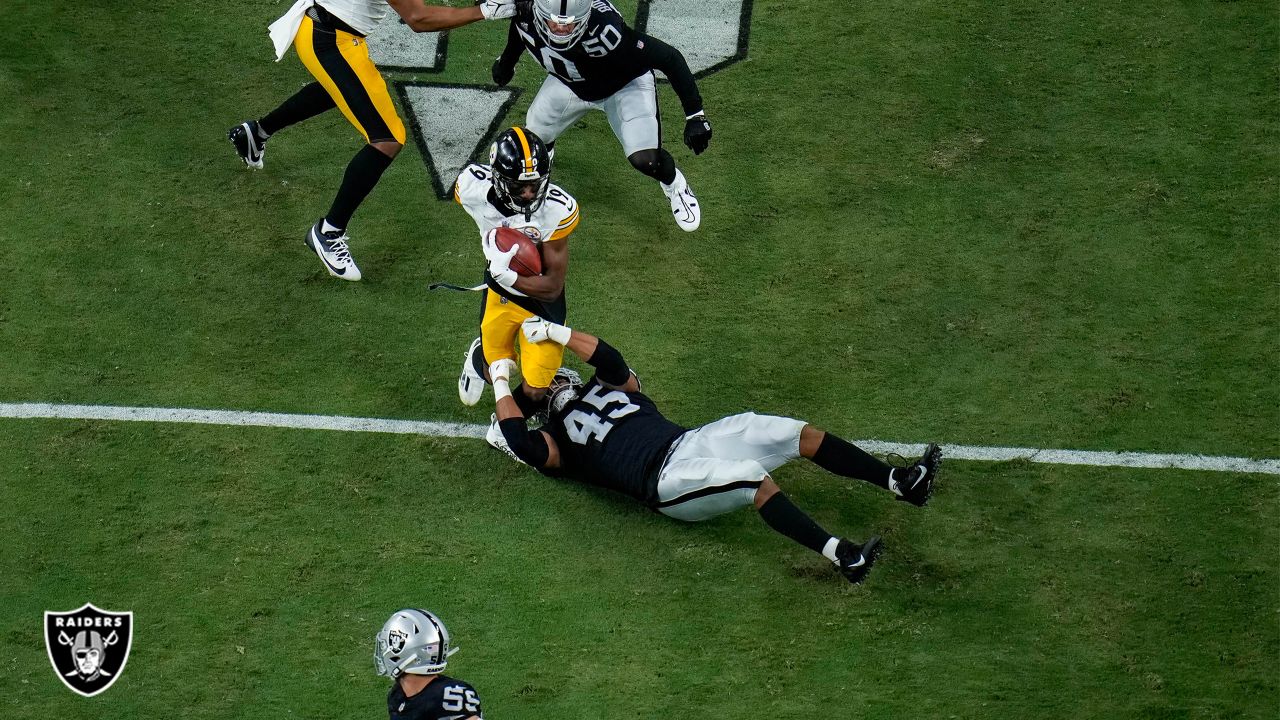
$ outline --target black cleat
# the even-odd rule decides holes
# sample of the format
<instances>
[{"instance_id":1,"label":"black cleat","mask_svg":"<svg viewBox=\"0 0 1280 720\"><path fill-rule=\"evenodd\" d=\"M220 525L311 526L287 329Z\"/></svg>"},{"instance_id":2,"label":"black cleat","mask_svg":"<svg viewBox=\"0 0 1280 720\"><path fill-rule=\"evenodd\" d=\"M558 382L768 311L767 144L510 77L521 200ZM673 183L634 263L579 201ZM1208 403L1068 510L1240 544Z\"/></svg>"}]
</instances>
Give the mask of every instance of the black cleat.
<instances>
[{"instance_id":1,"label":"black cleat","mask_svg":"<svg viewBox=\"0 0 1280 720\"><path fill-rule=\"evenodd\" d=\"M930 499L938 470L941 464L941 448L936 444L929 444L921 457L909 466L901 465L894 468L888 487L897 496L896 500L905 501L922 508ZM898 479L904 475L905 479Z\"/></svg>"},{"instance_id":2,"label":"black cleat","mask_svg":"<svg viewBox=\"0 0 1280 720\"><path fill-rule=\"evenodd\" d=\"M838 559L836 565L841 574L852 584L859 584L864 579L874 563L880 552L880 536L873 536L864 544L859 546L846 539L840 539L836 549L836 555Z\"/></svg>"},{"instance_id":3,"label":"black cleat","mask_svg":"<svg viewBox=\"0 0 1280 720\"><path fill-rule=\"evenodd\" d=\"M266 142L257 135L258 123L254 120L248 120L228 130L227 136L237 154L246 166L256 169L262 169Z\"/></svg>"}]
</instances>

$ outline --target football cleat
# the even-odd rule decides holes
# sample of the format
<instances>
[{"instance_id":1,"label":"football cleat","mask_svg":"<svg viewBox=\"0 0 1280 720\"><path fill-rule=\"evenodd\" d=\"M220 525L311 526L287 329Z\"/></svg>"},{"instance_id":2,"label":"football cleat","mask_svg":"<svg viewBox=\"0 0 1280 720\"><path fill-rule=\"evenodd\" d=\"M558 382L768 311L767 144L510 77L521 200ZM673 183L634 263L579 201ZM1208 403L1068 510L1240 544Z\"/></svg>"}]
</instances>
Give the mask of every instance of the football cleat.
<instances>
[{"instance_id":1,"label":"football cleat","mask_svg":"<svg viewBox=\"0 0 1280 720\"><path fill-rule=\"evenodd\" d=\"M836 565L841 574L852 584L860 584L871 568L880 553L880 536L872 536L866 543L860 546L846 539L840 539L836 549L837 560Z\"/></svg>"},{"instance_id":2,"label":"football cleat","mask_svg":"<svg viewBox=\"0 0 1280 720\"><path fill-rule=\"evenodd\" d=\"M696 197L690 188L682 172L677 169L675 177L670 185L659 183L670 202L672 213L679 227L686 232L692 232L698 229L700 225L700 209Z\"/></svg>"},{"instance_id":3,"label":"football cleat","mask_svg":"<svg viewBox=\"0 0 1280 720\"><path fill-rule=\"evenodd\" d=\"M248 120L228 130L227 136L237 154L247 166L256 169L262 169L266 142L258 136L258 123L254 120Z\"/></svg>"},{"instance_id":4,"label":"football cleat","mask_svg":"<svg viewBox=\"0 0 1280 720\"><path fill-rule=\"evenodd\" d=\"M924 506L930 499L937 473L941 463L941 448L936 444L929 444L921 457L908 467L904 465L895 466L891 473L888 488L897 496L896 500L905 501L917 506Z\"/></svg>"},{"instance_id":5,"label":"football cleat","mask_svg":"<svg viewBox=\"0 0 1280 720\"><path fill-rule=\"evenodd\" d=\"M491 414L490 426L486 432L485 439L488 444L492 447L503 452L513 459L523 464L527 464L516 455L507 442L501 430L496 413Z\"/></svg>"},{"instance_id":6,"label":"football cleat","mask_svg":"<svg viewBox=\"0 0 1280 720\"><path fill-rule=\"evenodd\" d=\"M458 382L458 391L461 402L468 407L476 405L482 397L485 383L483 376L478 373L473 362L473 358L481 343L481 338L477 337L470 345L464 357L464 364Z\"/></svg>"},{"instance_id":7,"label":"football cleat","mask_svg":"<svg viewBox=\"0 0 1280 720\"><path fill-rule=\"evenodd\" d=\"M348 244L349 237L341 230L322 232L323 218L311 228L306 239L306 244L319 256L331 276L351 281L360 281L361 273L350 254Z\"/></svg>"}]
</instances>

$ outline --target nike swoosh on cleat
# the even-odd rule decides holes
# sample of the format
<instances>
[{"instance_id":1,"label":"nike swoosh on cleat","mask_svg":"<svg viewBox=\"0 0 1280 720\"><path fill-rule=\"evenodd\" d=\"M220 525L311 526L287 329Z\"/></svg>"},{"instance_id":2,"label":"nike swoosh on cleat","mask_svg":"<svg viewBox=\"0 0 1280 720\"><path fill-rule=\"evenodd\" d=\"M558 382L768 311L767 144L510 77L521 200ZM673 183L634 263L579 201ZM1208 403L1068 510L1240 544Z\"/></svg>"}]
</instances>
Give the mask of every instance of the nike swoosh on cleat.
<instances>
[{"instance_id":1,"label":"nike swoosh on cleat","mask_svg":"<svg viewBox=\"0 0 1280 720\"><path fill-rule=\"evenodd\" d=\"M862 566L866 563L865 557L861 556L857 562L845 566L846 569L854 569Z\"/></svg>"},{"instance_id":2,"label":"nike swoosh on cleat","mask_svg":"<svg viewBox=\"0 0 1280 720\"><path fill-rule=\"evenodd\" d=\"M311 246L314 251L319 257L329 270L339 276L345 275L347 268L343 268L339 269L330 263L325 256L322 250L317 247L318 243L314 236L314 229L312 229Z\"/></svg>"}]
</instances>

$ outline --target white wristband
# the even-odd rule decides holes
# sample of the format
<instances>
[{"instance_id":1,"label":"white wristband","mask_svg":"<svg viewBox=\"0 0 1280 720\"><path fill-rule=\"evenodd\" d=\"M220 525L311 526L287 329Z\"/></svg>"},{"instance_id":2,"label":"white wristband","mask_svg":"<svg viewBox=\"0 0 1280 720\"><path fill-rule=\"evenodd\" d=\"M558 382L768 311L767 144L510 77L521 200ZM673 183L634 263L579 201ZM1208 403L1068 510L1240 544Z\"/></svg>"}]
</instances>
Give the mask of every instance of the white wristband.
<instances>
[{"instance_id":1,"label":"white wristband","mask_svg":"<svg viewBox=\"0 0 1280 720\"><path fill-rule=\"evenodd\" d=\"M512 397L512 394L508 380L504 378L499 378L493 382L493 386L495 397L495 402L503 399Z\"/></svg>"},{"instance_id":2,"label":"white wristband","mask_svg":"<svg viewBox=\"0 0 1280 720\"><path fill-rule=\"evenodd\" d=\"M572 331L569 327L553 323L550 323L548 330L548 338L561 345L567 345L570 341L572 335Z\"/></svg>"}]
</instances>

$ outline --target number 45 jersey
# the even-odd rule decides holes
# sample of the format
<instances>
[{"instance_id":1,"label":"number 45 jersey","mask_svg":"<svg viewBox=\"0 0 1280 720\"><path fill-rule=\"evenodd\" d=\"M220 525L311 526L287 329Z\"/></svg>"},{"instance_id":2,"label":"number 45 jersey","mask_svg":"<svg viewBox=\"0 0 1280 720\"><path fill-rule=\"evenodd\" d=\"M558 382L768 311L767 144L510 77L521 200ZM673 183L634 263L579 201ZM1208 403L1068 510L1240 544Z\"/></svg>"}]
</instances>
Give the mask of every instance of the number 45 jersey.
<instances>
[{"instance_id":1,"label":"number 45 jersey","mask_svg":"<svg viewBox=\"0 0 1280 720\"><path fill-rule=\"evenodd\" d=\"M395 682L388 695L389 720L463 720L474 717L484 720L479 698L474 689L468 683L443 675L439 675L420 692L410 698L405 695L399 682Z\"/></svg>"},{"instance_id":2,"label":"number 45 jersey","mask_svg":"<svg viewBox=\"0 0 1280 720\"><path fill-rule=\"evenodd\" d=\"M541 429L550 434L559 450L561 467L543 471L547 475L567 477L627 494L654 508L658 503L657 478L672 443L687 430L665 418L650 398L640 392L628 392L607 388L594 377L582 387L579 397L550 419Z\"/></svg>"}]
</instances>

